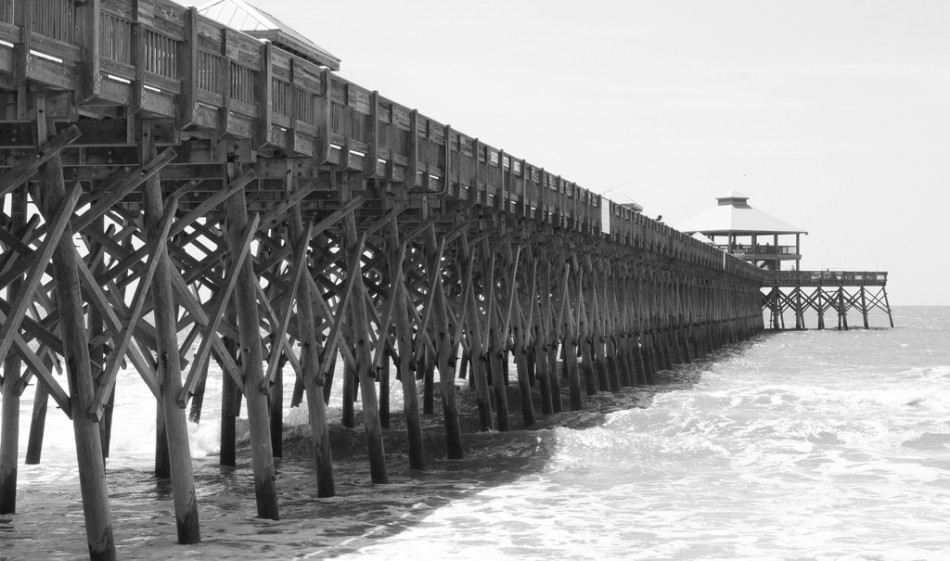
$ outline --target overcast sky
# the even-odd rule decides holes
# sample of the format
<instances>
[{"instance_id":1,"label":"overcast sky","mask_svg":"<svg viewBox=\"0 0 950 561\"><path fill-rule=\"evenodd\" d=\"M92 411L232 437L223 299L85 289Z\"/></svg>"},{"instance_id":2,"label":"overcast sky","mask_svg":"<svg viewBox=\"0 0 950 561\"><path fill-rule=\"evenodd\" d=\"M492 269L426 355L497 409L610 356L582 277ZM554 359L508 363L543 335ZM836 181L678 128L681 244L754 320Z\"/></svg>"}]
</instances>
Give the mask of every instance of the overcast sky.
<instances>
[{"instance_id":1,"label":"overcast sky","mask_svg":"<svg viewBox=\"0 0 950 561\"><path fill-rule=\"evenodd\" d=\"M950 304L950 259L947 244L950 173L950 1L796 0L652 0L517 1L379 0L346 1L258 0L258 5L342 59L340 75L517 157L619 201L634 200L674 227L716 203L714 198L735 190L748 195L753 206L810 232L802 241L804 269L889 270L888 292L893 305Z\"/></svg>"}]
</instances>

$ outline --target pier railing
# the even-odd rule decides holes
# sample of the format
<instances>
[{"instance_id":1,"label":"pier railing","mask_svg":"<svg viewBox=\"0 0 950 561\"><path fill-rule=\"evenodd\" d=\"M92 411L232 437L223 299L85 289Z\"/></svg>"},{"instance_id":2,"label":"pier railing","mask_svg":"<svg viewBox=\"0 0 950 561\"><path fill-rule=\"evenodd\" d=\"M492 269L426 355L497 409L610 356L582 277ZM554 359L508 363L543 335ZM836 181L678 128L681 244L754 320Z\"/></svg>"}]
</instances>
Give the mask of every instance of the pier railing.
<instances>
[{"instance_id":1,"label":"pier railing","mask_svg":"<svg viewBox=\"0 0 950 561\"><path fill-rule=\"evenodd\" d=\"M780 271L773 274L769 285L790 287L797 286L886 286L888 272L878 271L874 272L856 271Z\"/></svg>"}]
</instances>

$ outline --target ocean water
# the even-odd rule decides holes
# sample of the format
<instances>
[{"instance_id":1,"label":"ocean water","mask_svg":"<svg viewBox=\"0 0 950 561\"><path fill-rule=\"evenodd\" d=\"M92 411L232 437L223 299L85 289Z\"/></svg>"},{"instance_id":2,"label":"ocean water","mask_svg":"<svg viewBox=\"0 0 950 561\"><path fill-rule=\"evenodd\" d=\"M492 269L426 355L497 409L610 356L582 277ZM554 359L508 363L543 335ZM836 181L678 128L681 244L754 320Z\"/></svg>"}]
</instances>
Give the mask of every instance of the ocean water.
<instances>
[{"instance_id":1,"label":"ocean water","mask_svg":"<svg viewBox=\"0 0 950 561\"><path fill-rule=\"evenodd\" d=\"M390 485L372 485L357 433L336 460L337 497L317 500L305 438L295 446L297 456L278 461L281 521L256 519L249 456L241 454L237 469L217 466L217 388L210 378L203 424L190 427L203 542L193 546L176 545L170 485L150 476L155 405L130 372L119 387L112 455L108 463L114 528L120 559L450 559L847 560L888 561L949 559L950 550L950 307L896 308L895 329L768 333L661 375L658 386L587 398L588 410L547 419L540 429L465 435L466 459L444 461L434 445L426 472L410 472L400 442L398 394L394 400L394 429L388 439ZM81 559L87 557L71 430L64 416L51 408L42 466L20 466L17 515L0 516L0 559ZM32 400L29 390L23 399L23 450ZM301 410L287 410L288 424L303 423ZM426 439L438 444L437 413Z\"/></svg>"}]
</instances>

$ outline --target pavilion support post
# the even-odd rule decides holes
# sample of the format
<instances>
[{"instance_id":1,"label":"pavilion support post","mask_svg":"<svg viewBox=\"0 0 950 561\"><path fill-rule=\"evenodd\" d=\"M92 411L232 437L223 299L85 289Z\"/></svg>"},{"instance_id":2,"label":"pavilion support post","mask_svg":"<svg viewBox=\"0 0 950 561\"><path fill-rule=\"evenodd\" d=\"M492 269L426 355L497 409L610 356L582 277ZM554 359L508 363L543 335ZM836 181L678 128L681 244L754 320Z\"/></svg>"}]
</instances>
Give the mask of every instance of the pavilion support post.
<instances>
[{"instance_id":1,"label":"pavilion support post","mask_svg":"<svg viewBox=\"0 0 950 561\"><path fill-rule=\"evenodd\" d=\"M249 428L257 513L262 518L277 520L279 516L274 462L270 435L267 396L262 387L264 377L263 362L263 347L261 339L256 285L257 281L251 259L245 259L241 268L233 296L236 302L237 316L240 338L241 364L244 374L245 397ZM238 255L245 232L249 224L245 194L243 188L225 202L228 227L227 236L232 255Z\"/></svg>"},{"instance_id":2,"label":"pavilion support post","mask_svg":"<svg viewBox=\"0 0 950 561\"><path fill-rule=\"evenodd\" d=\"M90 558L95 561L116 560L116 553L98 423L88 414L95 399L95 388L89 355L88 338L83 311L83 300L80 290L81 282L76 261L78 255L74 246L72 228L67 226L57 245L52 258L53 273L57 306L59 311L66 371L69 389L71 410L84 511L85 528ZM39 204L47 218L54 216L59 206L67 197L60 158L57 153L48 160L43 171L43 199ZM44 126L40 126L42 139Z\"/></svg>"},{"instance_id":3,"label":"pavilion support post","mask_svg":"<svg viewBox=\"0 0 950 561\"><path fill-rule=\"evenodd\" d=\"M886 289L883 285L881 289L882 291L887 314L889 319L890 327L893 328L894 326L891 309L887 294Z\"/></svg>"},{"instance_id":4,"label":"pavilion support post","mask_svg":"<svg viewBox=\"0 0 950 561\"><path fill-rule=\"evenodd\" d=\"M180 357L178 346L177 313L171 278L172 263L167 253L166 240L161 240L157 245L158 254L151 257L159 260L152 282L151 290L156 329L158 338L157 361L161 392L161 404L164 416L173 492L178 539L180 544L191 544L200 542L200 533L197 503L188 437L186 411L178 406L178 398L182 387ZM150 241L161 235L163 215L166 211L159 178L157 174L144 182L144 193L146 234ZM151 128L148 121L143 121L143 136L142 149L143 161L150 160L157 155L151 140ZM171 209L176 206L173 198Z\"/></svg>"},{"instance_id":5,"label":"pavilion support post","mask_svg":"<svg viewBox=\"0 0 950 561\"><path fill-rule=\"evenodd\" d=\"M19 354L11 349L3 359L2 382L2 409L0 413L0 514L16 514L17 484L17 473L19 441L19 422L22 368L22 364ZM27 202L27 186L23 185L14 191L12 201L10 230L19 235L26 226ZM8 285L7 301L15 301L22 284L22 275ZM37 384L38 387L45 384Z\"/></svg>"},{"instance_id":6,"label":"pavilion support post","mask_svg":"<svg viewBox=\"0 0 950 561\"><path fill-rule=\"evenodd\" d=\"M868 308L866 300L866 287L862 285L860 288L860 292L861 308L863 320L863 325L865 329L869 329Z\"/></svg>"},{"instance_id":7,"label":"pavilion support post","mask_svg":"<svg viewBox=\"0 0 950 561\"><path fill-rule=\"evenodd\" d=\"M802 299L802 290L800 286L796 286L794 295L795 299L796 325L796 330L805 330L804 313L804 309Z\"/></svg>"},{"instance_id":8,"label":"pavilion support post","mask_svg":"<svg viewBox=\"0 0 950 561\"><path fill-rule=\"evenodd\" d=\"M362 417L367 440L371 477L373 483L384 484L388 482L388 478L382 436L372 358L370 349L371 343L369 336L369 320L362 276L362 256L363 244L357 233L356 220L353 213L349 213L343 220L348 265L353 270L347 270L348 279L352 275L355 280L351 295L352 301L348 309L354 346L355 367L361 393L362 407ZM365 189L365 179L359 174L343 173L343 182L340 186L343 202L348 202L351 198L350 181L358 181L360 189Z\"/></svg>"}]
</instances>

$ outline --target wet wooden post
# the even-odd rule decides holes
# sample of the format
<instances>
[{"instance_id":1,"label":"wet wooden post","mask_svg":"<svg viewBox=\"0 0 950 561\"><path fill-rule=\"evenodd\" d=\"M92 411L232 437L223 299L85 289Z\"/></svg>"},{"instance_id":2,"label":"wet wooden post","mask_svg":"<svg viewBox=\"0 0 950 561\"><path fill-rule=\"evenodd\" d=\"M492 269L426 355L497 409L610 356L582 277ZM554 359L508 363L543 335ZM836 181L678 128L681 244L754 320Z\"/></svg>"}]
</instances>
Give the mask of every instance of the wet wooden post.
<instances>
[{"instance_id":1,"label":"wet wooden post","mask_svg":"<svg viewBox=\"0 0 950 561\"><path fill-rule=\"evenodd\" d=\"M104 373L106 355L105 350L105 342L91 345L90 352L90 358L93 370L93 375L98 387ZM109 458L111 430L111 406L104 410L99 423L102 451L105 459ZM86 242L89 248L89 266L93 275L101 275L104 269L104 265L101 245L93 239L88 239ZM90 307L88 313L87 327L91 340L102 336L104 329L104 321L101 313L95 307ZM105 223L103 218L99 217L89 227L108 236L110 234L105 231Z\"/></svg>"},{"instance_id":2,"label":"wet wooden post","mask_svg":"<svg viewBox=\"0 0 950 561\"><path fill-rule=\"evenodd\" d=\"M365 238L361 239L357 232L355 217L350 213L343 220L348 260L347 279L352 276L354 285L349 295L353 302L348 307L350 323L355 345L354 354L356 374L358 378L363 407L362 414L363 423L366 434L372 482L379 484L387 483L388 479L379 413L372 359L370 351L369 322L362 273L361 261ZM356 182L360 190L365 189L365 180L361 174L352 174L344 172L339 185L342 203L349 202L352 198L350 181Z\"/></svg>"},{"instance_id":3,"label":"wet wooden post","mask_svg":"<svg viewBox=\"0 0 950 561\"><path fill-rule=\"evenodd\" d=\"M283 371L287 363L287 359L284 355L276 359L272 356L270 360L276 360L279 362L268 393L269 424L271 436L272 449L272 453L275 458L283 458L283 453L282 441L283 435L283 402L284 398L283 383ZM273 344L279 346L278 341ZM276 353L280 353L279 349Z\"/></svg>"},{"instance_id":4,"label":"wet wooden post","mask_svg":"<svg viewBox=\"0 0 950 561\"><path fill-rule=\"evenodd\" d=\"M802 290L800 285L795 287L794 294L796 306L796 330L805 330L804 309L802 302Z\"/></svg>"},{"instance_id":5,"label":"wet wooden post","mask_svg":"<svg viewBox=\"0 0 950 561\"><path fill-rule=\"evenodd\" d=\"M587 310L584 278L587 274L583 267L576 267L578 273L574 275L575 289L575 296L577 319L576 332L578 343L577 349L580 373L588 395L596 395L598 391L593 365L592 344L590 330L590 325Z\"/></svg>"},{"instance_id":6,"label":"wet wooden post","mask_svg":"<svg viewBox=\"0 0 950 561\"><path fill-rule=\"evenodd\" d=\"M246 258L239 274L233 297L236 303L240 343L241 364L245 389L245 399L249 428L257 513L259 517L275 520L279 519L275 471L270 434L267 395L261 390L264 378L262 341L260 335L260 320L258 310L256 285L257 281L252 261ZM227 235L232 256L241 251L246 231L249 227L246 196L243 187L225 202L227 221ZM238 174L225 170L226 178L231 179Z\"/></svg>"},{"instance_id":7,"label":"wet wooden post","mask_svg":"<svg viewBox=\"0 0 950 561\"><path fill-rule=\"evenodd\" d=\"M160 379L161 399L172 483L178 539L180 544L191 544L200 542L200 531L188 436L187 418L184 410L178 406L178 399L182 385L177 333L177 313L171 281L171 262L165 247L167 240L159 237L163 234L163 222L170 220L177 207L177 201L173 198L168 206L164 205L159 177L155 175L144 183L145 222L146 236L157 252L150 257L159 260L152 282L151 290L158 341L157 373ZM142 121L142 163L149 161L157 155L153 142L150 121Z\"/></svg>"},{"instance_id":8,"label":"wet wooden post","mask_svg":"<svg viewBox=\"0 0 950 561\"><path fill-rule=\"evenodd\" d=\"M869 329L869 325L868 310L866 299L866 288L862 285L859 290L860 290L861 309L862 313L863 321L863 325L865 329Z\"/></svg>"},{"instance_id":9,"label":"wet wooden post","mask_svg":"<svg viewBox=\"0 0 950 561\"><path fill-rule=\"evenodd\" d=\"M335 486L329 428L326 416L326 406L323 396L324 377L321 368L313 298L323 298L319 293L314 293L312 279L309 267L305 264L304 278L297 290L297 312L295 316L300 344L300 358L304 388L306 396L311 437L313 444L318 497L335 497ZM311 228L304 226L300 205L296 204L290 211L288 219L290 227L292 249L297 259L306 259L311 241ZM287 187L290 195L299 188L288 172ZM288 160L288 171L292 163Z\"/></svg>"},{"instance_id":10,"label":"wet wooden post","mask_svg":"<svg viewBox=\"0 0 950 561\"><path fill-rule=\"evenodd\" d=\"M31 421L25 458L25 465L37 465L41 461L47 411L48 406L49 392L45 384L35 384L34 401L31 416Z\"/></svg>"},{"instance_id":11,"label":"wet wooden post","mask_svg":"<svg viewBox=\"0 0 950 561\"><path fill-rule=\"evenodd\" d=\"M609 273L602 258L598 258L595 265L591 261L591 268L594 273L592 277L592 305L594 309L594 317L592 335L594 346L594 358L597 371L601 373L600 378L602 386L614 393L620 391L621 384L612 342L614 329L613 318L614 311L608 304L608 295Z\"/></svg>"},{"instance_id":12,"label":"wet wooden post","mask_svg":"<svg viewBox=\"0 0 950 561\"><path fill-rule=\"evenodd\" d=\"M483 338L483 324L481 320L475 296L474 279L474 271L475 257L467 239L462 237L462 261L466 263L463 281L463 292L462 296L467 317L459 319L465 322L465 334L468 340L471 357L471 374L477 397L479 415L480 431L492 430L494 425L492 407L487 372L487 363L488 359Z\"/></svg>"},{"instance_id":13,"label":"wet wooden post","mask_svg":"<svg viewBox=\"0 0 950 561\"><path fill-rule=\"evenodd\" d=\"M845 307L844 298L844 286L838 286L838 329L848 330L848 311Z\"/></svg>"},{"instance_id":14,"label":"wet wooden post","mask_svg":"<svg viewBox=\"0 0 950 561\"><path fill-rule=\"evenodd\" d=\"M52 259L56 296L55 300L59 309L67 378L69 387L71 411L79 470L87 541L90 558L96 561L115 560L116 555L105 470L98 425L89 414L95 399L95 389L90 360L77 260L78 255L74 246L72 229L68 224L56 247ZM64 183L60 158L58 153L49 159L43 170L43 197L39 205L47 220L51 220L69 199L78 195L75 188L68 196ZM46 138L45 123L41 124L42 118L37 138Z\"/></svg>"},{"instance_id":15,"label":"wet wooden post","mask_svg":"<svg viewBox=\"0 0 950 561\"><path fill-rule=\"evenodd\" d=\"M511 275L512 286L510 320L512 327L513 344L512 349L516 365L519 392L521 403L523 427L531 427L536 423L529 375L527 355L527 338L530 332L526 328L520 302L519 292L517 288L517 276L514 271ZM537 264L529 257L531 271L526 280L526 302L530 303L536 297L535 292ZM524 266L521 266L522 278L524 278Z\"/></svg>"},{"instance_id":16,"label":"wet wooden post","mask_svg":"<svg viewBox=\"0 0 950 561\"><path fill-rule=\"evenodd\" d=\"M541 293L542 297L542 311L543 331L545 335L545 350L553 413L559 413L563 411L563 403L561 394L560 375L560 369L558 363L559 349L560 351L559 340L561 336L559 313L555 311L555 304L552 297L559 286L552 274L552 260L551 256L545 256L544 265L544 288Z\"/></svg>"},{"instance_id":17,"label":"wet wooden post","mask_svg":"<svg viewBox=\"0 0 950 561\"><path fill-rule=\"evenodd\" d=\"M400 240L397 222L393 220L387 226L387 240L389 248L389 278L393 310L393 319L396 335L396 352L395 369L403 390L403 409L405 417L409 452L410 470L425 470L425 464L419 403L414 371L410 365L413 359L412 336L408 311L406 304L406 290L403 269L403 262L406 252ZM387 211L393 211L394 203L391 198L387 198Z\"/></svg>"},{"instance_id":18,"label":"wet wooden post","mask_svg":"<svg viewBox=\"0 0 950 561\"><path fill-rule=\"evenodd\" d=\"M583 410L583 402L581 394L581 382L578 367L578 357L577 353L578 339L575 323L574 312L571 308L570 286L571 260L567 259L564 265L564 271L561 279L560 320L563 335L564 367L569 386L570 406L572 411Z\"/></svg>"},{"instance_id":19,"label":"wet wooden post","mask_svg":"<svg viewBox=\"0 0 950 561\"><path fill-rule=\"evenodd\" d=\"M239 414L242 399L242 395L236 382L226 371L223 363L219 358L219 362L222 372L222 388L221 403L219 463L223 466L236 467L236 420ZM225 305L225 322L232 326L237 326L237 304L233 298ZM226 351L240 363L241 359L238 353L240 342L231 336L225 336L223 341Z\"/></svg>"},{"instance_id":20,"label":"wet wooden post","mask_svg":"<svg viewBox=\"0 0 950 561\"><path fill-rule=\"evenodd\" d=\"M341 389L341 423L344 428L355 428L355 412L356 386L358 382L356 364L345 356L343 362L344 363L343 374L340 387Z\"/></svg>"},{"instance_id":21,"label":"wet wooden post","mask_svg":"<svg viewBox=\"0 0 950 561\"><path fill-rule=\"evenodd\" d=\"M21 362L19 354L10 350L3 358L2 383L2 413L0 417L0 514L16 514L17 497L20 397L22 392L21 381L24 374L21 370ZM22 235L27 223L26 218L28 208L27 201L27 185L23 186L15 190L11 198L11 212L10 231L16 236ZM17 300L22 283L22 275L18 275L7 287L7 301L12 302ZM3 200L0 196L0 207Z\"/></svg>"},{"instance_id":22,"label":"wet wooden post","mask_svg":"<svg viewBox=\"0 0 950 561\"><path fill-rule=\"evenodd\" d=\"M429 290L434 290L434 297L428 300L434 308L433 318L437 357L437 365L440 377L440 387L447 452L448 459L462 459L463 454L457 397L454 384L455 378L456 342L453 337L454 333L449 322L445 291L442 281L441 263L444 250L445 238L437 243L434 225L428 228L425 235L425 253L429 274ZM423 200L423 219L428 218L429 208Z\"/></svg>"},{"instance_id":23,"label":"wet wooden post","mask_svg":"<svg viewBox=\"0 0 950 561\"><path fill-rule=\"evenodd\" d=\"M886 290L882 285L882 290L885 306L889 320L890 327L893 328L894 324L891 309L888 298Z\"/></svg>"},{"instance_id":24,"label":"wet wooden post","mask_svg":"<svg viewBox=\"0 0 950 561\"><path fill-rule=\"evenodd\" d=\"M487 322L486 332L489 343L488 347L489 367L497 417L496 425L498 430L504 432L510 430L510 425L504 367L507 350L507 334L503 333L504 326L500 325L500 315L495 293L495 253L490 250L486 240L483 259L487 262L485 268L488 286L485 304L486 308Z\"/></svg>"}]
</instances>

